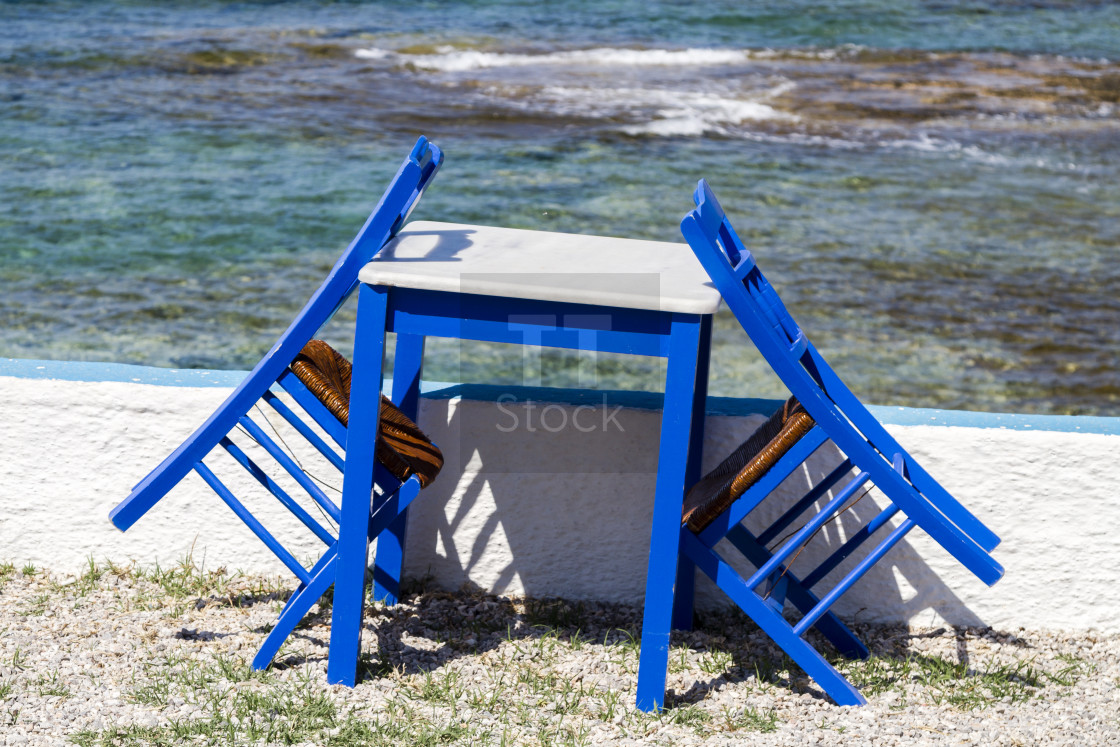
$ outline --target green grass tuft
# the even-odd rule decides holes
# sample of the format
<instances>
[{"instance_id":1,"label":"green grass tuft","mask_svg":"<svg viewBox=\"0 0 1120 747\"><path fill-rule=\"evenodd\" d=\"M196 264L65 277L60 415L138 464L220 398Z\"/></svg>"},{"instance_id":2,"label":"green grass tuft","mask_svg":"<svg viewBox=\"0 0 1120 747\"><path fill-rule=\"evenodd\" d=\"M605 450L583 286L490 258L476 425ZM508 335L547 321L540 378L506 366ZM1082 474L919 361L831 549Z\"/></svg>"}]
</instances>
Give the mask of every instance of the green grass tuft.
<instances>
[{"instance_id":1,"label":"green grass tuft","mask_svg":"<svg viewBox=\"0 0 1120 747\"><path fill-rule=\"evenodd\" d=\"M772 709L763 713L752 707L747 707L740 709L732 709L724 708L721 714L721 720L725 731L746 731L764 733L770 733L777 730L779 721L776 712Z\"/></svg>"}]
</instances>

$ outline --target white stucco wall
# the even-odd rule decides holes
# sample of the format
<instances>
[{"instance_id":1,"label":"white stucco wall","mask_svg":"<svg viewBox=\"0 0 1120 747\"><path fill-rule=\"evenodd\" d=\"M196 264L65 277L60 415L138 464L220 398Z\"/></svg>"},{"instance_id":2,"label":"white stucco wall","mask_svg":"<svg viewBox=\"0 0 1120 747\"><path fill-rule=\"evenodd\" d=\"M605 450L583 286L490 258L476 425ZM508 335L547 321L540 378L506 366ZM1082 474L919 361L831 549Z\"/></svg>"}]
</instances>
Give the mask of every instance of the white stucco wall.
<instances>
[{"instance_id":1,"label":"white stucco wall","mask_svg":"<svg viewBox=\"0 0 1120 747\"><path fill-rule=\"evenodd\" d=\"M607 425L582 434L570 425L575 406L535 404L531 414L525 404L438 397L423 399L419 422L445 451L446 469L411 512L406 572L454 589L468 582L496 592L640 602L643 595L660 412L635 408L619 410ZM1059 629L1120 631L1120 502L1115 495L1120 437L1106 432L1079 432L1081 418L1044 418L1055 429L980 427L965 425L886 424L889 430L955 495L1004 539L995 553L1007 576L994 587L986 587L916 529L834 608L848 618ZM228 387L169 386L119 381L80 381L0 375L3 431L0 438L0 559L66 571L79 571L89 558L169 565L192 553L195 562L255 572L286 573L285 569L196 476L189 477L125 534L108 522L108 511L226 397ZM317 557L322 545L266 493L250 508L301 560ZM710 415L705 438L705 469L713 466L761 421L761 416ZM794 570L807 571L841 541L856 519L875 513L873 492L840 520L828 526L798 560ZM580 410L580 427L602 426L603 408ZM701 583L701 604L724 604L724 598L705 581ZM783 500L775 498L771 512L760 509L751 524L779 515ZM821 453L808 468L824 470L831 455ZM899 422L921 421L913 411L899 411ZM329 478L329 468L308 462L315 474ZM556 433L539 426L542 413L552 429L567 421ZM527 431L528 415L538 418L534 432Z\"/></svg>"}]
</instances>

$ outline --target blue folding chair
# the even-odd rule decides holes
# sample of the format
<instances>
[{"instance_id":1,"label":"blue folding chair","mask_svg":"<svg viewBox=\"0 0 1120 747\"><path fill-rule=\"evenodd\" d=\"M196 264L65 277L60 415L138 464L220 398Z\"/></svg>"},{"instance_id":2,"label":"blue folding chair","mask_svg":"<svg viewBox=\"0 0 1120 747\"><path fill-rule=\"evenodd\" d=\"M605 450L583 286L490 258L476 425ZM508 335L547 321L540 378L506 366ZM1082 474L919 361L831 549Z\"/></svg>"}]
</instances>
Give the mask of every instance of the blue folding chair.
<instances>
[{"instance_id":1,"label":"blue folding chair","mask_svg":"<svg viewBox=\"0 0 1120 747\"><path fill-rule=\"evenodd\" d=\"M358 285L358 272L400 230L442 163L442 151L421 136L362 228L319 287L275 345L207 421L135 487L130 495L110 512L110 520L124 532L193 470L269 548L300 581L254 661L254 668L266 668L289 633L333 583L337 552L337 533L322 526L280 483L293 481L307 493L319 513L337 526L342 511L316 483L321 478L308 472L266 415L262 402L340 474L345 460L321 435L325 433L345 454L350 377L348 361L313 336L334 314ZM414 424L418 402L412 397L398 408L383 397L377 455L379 462L374 481L378 497L373 503L368 532L371 538L387 530L400 533L406 508L443 463L438 451ZM326 545L326 551L310 569L305 568L244 505L203 460L219 446ZM270 456L276 478L237 443L259 445ZM306 415L303 419L277 395L284 391ZM249 416L256 410L263 425Z\"/></svg>"},{"instance_id":2,"label":"blue folding chair","mask_svg":"<svg viewBox=\"0 0 1120 747\"><path fill-rule=\"evenodd\" d=\"M868 650L829 608L917 525L985 583L992 586L1004 572L989 554L1001 540L955 499L902 448L838 378L788 312L743 245L706 182L701 179L694 196L697 207L682 220L682 232L729 307L771 367L792 393L792 398L727 459L692 487L685 498L680 541L674 624L685 628L692 618L691 575L698 566L840 705L863 705L866 699L803 636L813 626L845 657L867 658ZM813 570L801 577L789 571L793 559L825 524L851 506L873 484L889 500L889 506L860 528ZM842 454L842 462L756 537L742 521L808 458L829 440ZM667 652L642 652L638 688L638 706L648 710L663 707ZM898 514L904 518L820 597L812 589ZM724 538L758 570L744 579L714 548ZM798 517L808 514L801 527L767 550ZM783 616L787 601L801 616L792 624Z\"/></svg>"}]
</instances>

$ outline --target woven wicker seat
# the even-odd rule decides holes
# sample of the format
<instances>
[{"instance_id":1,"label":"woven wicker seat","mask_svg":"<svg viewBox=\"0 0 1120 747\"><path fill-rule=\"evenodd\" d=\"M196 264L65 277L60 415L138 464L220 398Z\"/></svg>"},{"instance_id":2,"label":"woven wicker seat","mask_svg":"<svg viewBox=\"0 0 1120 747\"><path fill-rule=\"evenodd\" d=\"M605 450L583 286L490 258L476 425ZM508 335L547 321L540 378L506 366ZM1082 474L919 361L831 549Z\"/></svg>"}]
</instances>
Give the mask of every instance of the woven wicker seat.
<instances>
[{"instance_id":1,"label":"woven wicker seat","mask_svg":"<svg viewBox=\"0 0 1120 747\"><path fill-rule=\"evenodd\" d=\"M812 429L814 422L797 400L792 397L718 466L694 485L685 498L682 523L695 533L701 532L760 478L799 440Z\"/></svg>"},{"instance_id":2,"label":"woven wicker seat","mask_svg":"<svg viewBox=\"0 0 1120 747\"><path fill-rule=\"evenodd\" d=\"M381 395L380 430L375 457L402 483L415 473L423 489L435 479L443 465L442 453L411 419L402 412L387 397ZM289 367L296 376L327 408L344 426L348 425L352 367L349 361L324 341L313 339L308 342Z\"/></svg>"}]
</instances>

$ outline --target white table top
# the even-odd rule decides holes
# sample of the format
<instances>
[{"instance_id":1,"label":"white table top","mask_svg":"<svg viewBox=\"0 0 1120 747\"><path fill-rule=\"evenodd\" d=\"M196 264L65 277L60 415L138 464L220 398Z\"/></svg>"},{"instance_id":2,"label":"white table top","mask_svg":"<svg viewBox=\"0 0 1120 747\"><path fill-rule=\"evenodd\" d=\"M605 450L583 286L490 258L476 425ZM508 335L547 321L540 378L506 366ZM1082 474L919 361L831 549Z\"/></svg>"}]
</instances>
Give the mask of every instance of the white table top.
<instances>
[{"instance_id":1,"label":"white table top","mask_svg":"<svg viewBox=\"0 0 1120 747\"><path fill-rule=\"evenodd\" d=\"M687 244L423 221L410 223L359 272L359 279L367 284L474 294L698 314L715 314L722 298Z\"/></svg>"}]
</instances>

